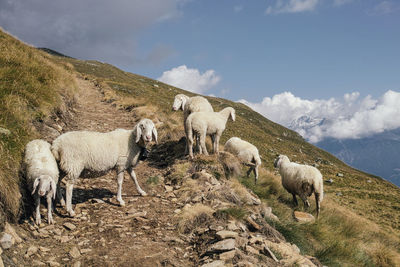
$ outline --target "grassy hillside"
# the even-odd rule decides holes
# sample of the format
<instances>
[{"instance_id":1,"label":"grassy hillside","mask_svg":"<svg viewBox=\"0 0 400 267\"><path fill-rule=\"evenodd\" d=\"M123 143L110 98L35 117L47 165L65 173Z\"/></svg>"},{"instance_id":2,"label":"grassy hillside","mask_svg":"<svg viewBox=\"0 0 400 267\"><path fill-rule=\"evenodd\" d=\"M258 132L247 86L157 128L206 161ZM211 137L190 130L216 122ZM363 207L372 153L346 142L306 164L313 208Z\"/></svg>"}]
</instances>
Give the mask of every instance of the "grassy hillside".
<instances>
[{"instance_id":1,"label":"grassy hillside","mask_svg":"<svg viewBox=\"0 0 400 267\"><path fill-rule=\"evenodd\" d=\"M23 148L28 141L38 136L37 132L33 126L35 122L40 122L46 120L57 110L61 110L65 104L63 97L67 97L76 89L73 81L72 70L68 71L61 65L55 64L49 60L49 55L25 44L4 32L0 28L0 127L10 132L0 135L0 202L2 213L10 219L16 219L20 210L21 196L19 188L21 181L19 171Z\"/></svg>"},{"instance_id":2,"label":"grassy hillside","mask_svg":"<svg viewBox=\"0 0 400 267\"><path fill-rule=\"evenodd\" d=\"M230 105L236 109L237 122L228 122L228 126L221 139L221 145L232 136L238 136L253 143L258 147L261 154L264 169L257 187L251 179L240 179L243 183L252 189L270 205L281 219L281 223L274 223L287 239L298 244L304 253L315 255L323 262L332 266L352 266L356 265L375 266L393 266L399 261L400 205L400 189L382 179L351 168L330 154L306 142L296 133L269 120L242 104L219 98L207 97L216 111ZM171 110L173 98L177 93L193 94L160 82L138 75L122 71L113 66L95 61L83 61L72 59L59 58L58 61L71 63L77 71L96 81L104 87L109 100L123 108L140 110L143 106L142 115L160 121L162 135L168 139L177 140L183 136L182 114ZM309 164L316 164L323 174L325 180L334 179L332 184L325 183L325 199L322 206L322 217L318 223L301 225L295 223L292 216L291 196L282 189L279 176L274 174L273 163L276 154L287 154L293 161ZM344 177L336 176L340 172Z\"/></svg>"},{"instance_id":3,"label":"grassy hillside","mask_svg":"<svg viewBox=\"0 0 400 267\"><path fill-rule=\"evenodd\" d=\"M255 186L253 180L239 177L239 181L249 187L267 203L271 206L280 219L279 223L271 222L288 240L297 244L303 253L313 255L329 266L393 266L400 262L399 238L400 228L400 189L380 178L359 171L347 166L328 153L306 142L296 133L270 121L242 104L219 98L207 97L216 111L230 105L236 109L237 121L228 122L228 126L221 139L221 145L232 136L238 136L251 142L259 148L263 163L259 183ZM0 134L0 203L4 212L11 218L16 218L20 209L20 194L19 188L21 181L19 170L23 148L28 141L38 136L34 124L51 119L65 108L66 99L70 98L75 89L74 76L77 72L94 81L102 90L107 101L127 110L134 110L137 117L149 117L157 123L161 142L177 142L183 135L182 112L172 112L171 107L174 96L179 93L193 94L142 76L121 71L113 66L95 61L83 61L65 57L50 55L28 46L0 30L0 127L8 129L12 134ZM325 198L322 204L321 219L316 223L299 225L293 221L292 212L291 196L282 189L279 176L275 174L272 165L276 154L287 154L292 161L310 164L317 164L323 175L325 180L332 178L335 182L325 185ZM344 177L335 176L340 172ZM311 201L313 210L315 201Z\"/></svg>"}]
</instances>

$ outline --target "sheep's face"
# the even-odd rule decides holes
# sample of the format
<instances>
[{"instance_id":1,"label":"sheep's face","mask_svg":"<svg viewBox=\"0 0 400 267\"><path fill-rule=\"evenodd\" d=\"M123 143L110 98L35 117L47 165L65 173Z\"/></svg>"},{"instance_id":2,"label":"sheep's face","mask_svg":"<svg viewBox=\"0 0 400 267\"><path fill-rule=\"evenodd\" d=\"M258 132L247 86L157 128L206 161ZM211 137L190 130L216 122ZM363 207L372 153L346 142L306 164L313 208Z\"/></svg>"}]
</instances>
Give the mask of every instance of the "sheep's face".
<instances>
[{"instance_id":1,"label":"sheep's face","mask_svg":"<svg viewBox=\"0 0 400 267\"><path fill-rule=\"evenodd\" d=\"M33 187L32 195L36 192L37 192L39 196L45 196L48 192L52 192L53 196L53 198L55 198L56 190L56 184L52 178L53 177L51 177L47 175L42 175L35 179Z\"/></svg>"},{"instance_id":2,"label":"sheep's face","mask_svg":"<svg viewBox=\"0 0 400 267\"><path fill-rule=\"evenodd\" d=\"M141 139L146 143L151 142L153 139L154 137L154 140L157 144L157 132L156 128L154 124L151 120L147 119L143 119L137 124L136 129L136 142L137 144L140 140Z\"/></svg>"},{"instance_id":3,"label":"sheep's face","mask_svg":"<svg viewBox=\"0 0 400 267\"><path fill-rule=\"evenodd\" d=\"M280 164L281 165L283 161L289 161L288 157L284 155L280 155L275 159L274 163L274 167L276 168L280 168Z\"/></svg>"},{"instance_id":4,"label":"sheep's face","mask_svg":"<svg viewBox=\"0 0 400 267\"><path fill-rule=\"evenodd\" d=\"M180 109L182 109L183 110L186 103L186 97L180 94L178 95L176 95L174 101L172 108L175 112L176 111Z\"/></svg>"}]
</instances>

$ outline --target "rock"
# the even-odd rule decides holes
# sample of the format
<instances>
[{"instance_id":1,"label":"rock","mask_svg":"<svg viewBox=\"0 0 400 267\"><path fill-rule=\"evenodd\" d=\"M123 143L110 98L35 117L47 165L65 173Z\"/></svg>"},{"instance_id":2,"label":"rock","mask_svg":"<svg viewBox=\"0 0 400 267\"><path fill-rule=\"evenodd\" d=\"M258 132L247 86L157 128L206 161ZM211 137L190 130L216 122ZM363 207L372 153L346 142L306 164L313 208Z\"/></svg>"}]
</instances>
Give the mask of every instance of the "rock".
<instances>
[{"instance_id":1,"label":"rock","mask_svg":"<svg viewBox=\"0 0 400 267\"><path fill-rule=\"evenodd\" d=\"M201 267L224 267L225 265L224 261L221 260L217 260L206 264L201 265Z\"/></svg>"},{"instance_id":2,"label":"rock","mask_svg":"<svg viewBox=\"0 0 400 267\"><path fill-rule=\"evenodd\" d=\"M210 230L218 232L218 231L222 231L224 228L223 226L219 225L210 225L209 228Z\"/></svg>"},{"instance_id":3,"label":"rock","mask_svg":"<svg viewBox=\"0 0 400 267\"><path fill-rule=\"evenodd\" d=\"M3 252L3 251L1 247L0 248L0 256Z\"/></svg>"},{"instance_id":4,"label":"rock","mask_svg":"<svg viewBox=\"0 0 400 267\"><path fill-rule=\"evenodd\" d=\"M223 231L218 231L216 234L217 238L220 240L222 240L230 238L235 238L239 235L238 234L237 232L222 230Z\"/></svg>"},{"instance_id":5,"label":"rock","mask_svg":"<svg viewBox=\"0 0 400 267\"><path fill-rule=\"evenodd\" d=\"M333 183L333 179L331 178L327 180L326 179L326 183L332 184Z\"/></svg>"},{"instance_id":6,"label":"rock","mask_svg":"<svg viewBox=\"0 0 400 267\"><path fill-rule=\"evenodd\" d=\"M0 134L9 135L11 134L11 131L5 128L0 127Z\"/></svg>"},{"instance_id":7,"label":"rock","mask_svg":"<svg viewBox=\"0 0 400 267\"><path fill-rule=\"evenodd\" d=\"M219 259L224 261L228 261L234 258L234 257L236 253L236 251L234 250L233 250L226 252L222 253L219 255Z\"/></svg>"},{"instance_id":8,"label":"rock","mask_svg":"<svg viewBox=\"0 0 400 267\"><path fill-rule=\"evenodd\" d=\"M300 250L296 244L291 244L291 245L293 249L296 253L300 254L301 251Z\"/></svg>"},{"instance_id":9,"label":"rock","mask_svg":"<svg viewBox=\"0 0 400 267\"><path fill-rule=\"evenodd\" d=\"M0 256L0 267L4 267L4 264L2 258Z\"/></svg>"},{"instance_id":10,"label":"rock","mask_svg":"<svg viewBox=\"0 0 400 267\"><path fill-rule=\"evenodd\" d=\"M267 218L274 221L279 221L279 219L276 215L272 213L272 207L270 207L264 206L261 210L261 215L265 218Z\"/></svg>"},{"instance_id":11,"label":"rock","mask_svg":"<svg viewBox=\"0 0 400 267\"><path fill-rule=\"evenodd\" d=\"M28 258L33 255L37 253L38 251L38 247L32 245L32 246L29 247L26 252L24 256L26 258Z\"/></svg>"},{"instance_id":12,"label":"rock","mask_svg":"<svg viewBox=\"0 0 400 267\"><path fill-rule=\"evenodd\" d=\"M181 209L178 209L174 210L174 213L177 214L181 213Z\"/></svg>"},{"instance_id":13,"label":"rock","mask_svg":"<svg viewBox=\"0 0 400 267\"><path fill-rule=\"evenodd\" d=\"M228 251L235 249L235 243L236 245L235 239L226 239L213 244L207 251L210 253L220 253Z\"/></svg>"},{"instance_id":14,"label":"rock","mask_svg":"<svg viewBox=\"0 0 400 267\"><path fill-rule=\"evenodd\" d=\"M81 262L79 261L76 262L71 266L76 267L80 267L81 266Z\"/></svg>"},{"instance_id":15,"label":"rock","mask_svg":"<svg viewBox=\"0 0 400 267\"><path fill-rule=\"evenodd\" d=\"M262 244L264 240L265 239L261 236L252 236L249 241L249 244Z\"/></svg>"},{"instance_id":16,"label":"rock","mask_svg":"<svg viewBox=\"0 0 400 267\"><path fill-rule=\"evenodd\" d=\"M62 225L68 230L72 231L76 229L76 226L73 224L69 222L67 222Z\"/></svg>"},{"instance_id":17,"label":"rock","mask_svg":"<svg viewBox=\"0 0 400 267\"><path fill-rule=\"evenodd\" d=\"M16 243L21 243L23 241L18 235L12 226L11 226L7 221L5 225L4 232L5 232L11 235L14 239Z\"/></svg>"},{"instance_id":18,"label":"rock","mask_svg":"<svg viewBox=\"0 0 400 267\"><path fill-rule=\"evenodd\" d=\"M165 192L168 192L166 193L171 192L173 191L173 187L168 185L165 185L164 188L165 188Z\"/></svg>"},{"instance_id":19,"label":"rock","mask_svg":"<svg viewBox=\"0 0 400 267\"><path fill-rule=\"evenodd\" d=\"M13 237L10 234L3 232L2 236L0 240L0 242L2 249L9 249L13 244L14 246L15 241Z\"/></svg>"},{"instance_id":20,"label":"rock","mask_svg":"<svg viewBox=\"0 0 400 267\"><path fill-rule=\"evenodd\" d=\"M69 255L73 258L77 258L81 256L81 254L79 250L75 245L69 252Z\"/></svg>"},{"instance_id":21,"label":"rock","mask_svg":"<svg viewBox=\"0 0 400 267\"><path fill-rule=\"evenodd\" d=\"M81 254L85 254L90 252L93 250L89 248L85 248L87 249L82 249L80 250Z\"/></svg>"},{"instance_id":22,"label":"rock","mask_svg":"<svg viewBox=\"0 0 400 267\"><path fill-rule=\"evenodd\" d=\"M339 196L343 196L343 193L339 192L337 192L336 195Z\"/></svg>"},{"instance_id":23,"label":"rock","mask_svg":"<svg viewBox=\"0 0 400 267\"><path fill-rule=\"evenodd\" d=\"M13 257L12 260L15 265L18 264L18 261L16 257Z\"/></svg>"},{"instance_id":24,"label":"rock","mask_svg":"<svg viewBox=\"0 0 400 267\"><path fill-rule=\"evenodd\" d=\"M259 255L259 251L251 246L250 245L246 245L245 247L245 251L248 253L256 255Z\"/></svg>"},{"instance_id":25,"label":"rock","mask_svg":"<svg viewBox=\"0 0 400 267\"><path fill-rule=\"evenodd\" d=\"M255 231L259 231L262 227L254 221L251 217L247 217L246 220L247 224L248 222L249 229Z\"/></svg>"},{"instance_id":26,"label":"rock","mask_svg":"<svg viewBox=\"0 0 400 267\"><path fill-rule=\"evenodd\" d=\"M263 248L262 253L263 251L263 254L271 258L276 262L280 262L279 261L274 254L269 248L268 246L264 245Z\"/></svg>"},{"instance_id":27,"label":"rock","mask_svg":"<svg viewBox=\"0 0 400 267\"><path fill-rule=\"evenodd\" d=\"M45 263L38 260L33 260L32 263L33 266L45 266L46 264Z\"/></svg>"},{"instance_id":28,"label":"rock","mask_svg":"<svg viewBox=\"0 0 400 267\"><path fill-rule=\"evenodd\" d=\"M337 173L336 176L339 177L343 177L345 176L341 173Z\"/></svg>"},{"instance_id":29,"label":"rock","mask_svg":"<svg viewBox=\"0 0 400 267\"><path fill-rule=\"evenodd\" d=\"M39 249L41 252L47 252L51 251L51 249L44 247L40 246Z\"/></svg>"},{"instance_id":30,"label":"rock","mask_svg":"<svg viewBox=\"0 0 400 267\"><path fill-rule=\"evenodd\" d=\"M48 261L46 262L50 265L49 266L53 267L57 267L61 266L58 262L52 261Z\"/></svg>"},{"instance_id":31,"label":"rock","mask_svg":"<svg viewBox=\"0 0 400 267\"><path fill-rule=\"evenodd\" d=\"M371 183L373 181L369 179L368 178L367 183Z\"/></svg>"},{"instance_id":32,"label":"rock","mask_svg":"<svg viewBox=\"0 0 400 267\"><path fill-rule=\"evenodd\" d=\"M296 211L294 211L294 217L298 222L305 223L313 222L315 221L315 217L312 215L308 213Z\"/></svg>"}]
</instances>

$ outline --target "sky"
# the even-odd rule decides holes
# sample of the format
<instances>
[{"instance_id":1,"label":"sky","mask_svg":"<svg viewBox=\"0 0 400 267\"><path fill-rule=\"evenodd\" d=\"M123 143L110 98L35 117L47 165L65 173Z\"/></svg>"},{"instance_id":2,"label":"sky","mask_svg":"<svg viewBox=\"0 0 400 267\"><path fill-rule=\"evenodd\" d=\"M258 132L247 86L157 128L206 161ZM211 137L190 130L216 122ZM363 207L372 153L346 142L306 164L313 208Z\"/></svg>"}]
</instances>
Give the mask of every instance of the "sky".
<instances>
[{"instance_id":1,"label":"sky","mask_svg":"<svg viewBox=\"0 0 400 267\"><path fill-rule=\"evenodd\" d=\"M288 126L299 117L308 116L323 122L300 132L308 141L317 142L326 137L342 138L358 138L400 127L400 111L397 107L400 89L400 0L220 0L216 1L206 0L71 0L67 1L55 0L0 0L0 27L22 40L37 47L47 47L79 59L93 59L114 64L124 70L150 77L193 92L221 97L244 103L273 121Z\"/></svg>"}]
</instances>

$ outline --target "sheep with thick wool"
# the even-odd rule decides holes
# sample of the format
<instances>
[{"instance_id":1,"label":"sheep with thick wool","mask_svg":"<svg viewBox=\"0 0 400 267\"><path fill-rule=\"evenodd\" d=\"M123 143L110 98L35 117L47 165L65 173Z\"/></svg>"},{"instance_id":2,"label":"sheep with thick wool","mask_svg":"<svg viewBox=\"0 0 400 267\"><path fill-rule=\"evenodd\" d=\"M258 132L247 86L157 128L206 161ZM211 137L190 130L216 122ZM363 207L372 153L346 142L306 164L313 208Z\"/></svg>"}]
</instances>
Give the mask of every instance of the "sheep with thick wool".
<instances>
[{"instance_id":1,"label":"sheep with thick wool","mask_svg":"<svg viewBox=\"0 0 400 267\"><path fill-rule=\"evenodd\" d=\"M232 137L225 143L224 147L224 151L230 152L238 157L241 162L250 167L250 169L246 172L248 177L253 170L255 177L255 183L257 183L258 177L258 168L261 164L261 160L258 149L252 144L248 142L237 137Z\"/></svg>"},{"instance_id":2,"label":"sheep with thick wool","mask_svg":"<svg viewBox=\"0 0 400 267\"><path fill-rule=\"evenodd\" d=\"M218 112L195 112L189 115L186 121L186 134L188 142L189 150L189 156L193 159L193 133L197 133L200 138L200 145L202 149L202 154L208 155L208 153L205 144L206 135L210 135L212 139L213 143L213 149L214 153L218 153L219 149L219 143L220 137L225 129L227 121L230 117L235 122L235 110L231 107L227 107L222 110Z\"/></svg>"},{"instance_id":3,"label":"sheep with thick wool","mask_svg":"<svg viewBox=\"0 0 400 267\"><path fill-rule=\"evenodd\" d=\"M280 174L282 179L282 184L285 189L293 196L293 200L296 206L298 205L296 195L298 195L302 200L307 209L310 205L307 199L310 196L314 193L316 203L316 207L317 217L318 218L320 211L320 206L323 199L323 182L322 175L318 169L314 167L290 162L289 158L285 155L279 155L276 159L274 163L274 167L279 169Z\"/></svg>"},{"instance_id":4,"label":"sheep with thick wool","mask_svg":"<svg viewBox=\"0 0 400 267\"><path fill-rule=\"evenodd\" d=\"M141 188L138 182L133 168L138 164L140 156L145 149L147 143L151 142L153 138L157 143L157 131L153 122L148 119L142 119L134 126L133 130L117 129L113 131L105 133L86 131L74 131L63 134L54 140L51 150L58 161L61 169L66 173L66 209L70 216L75 216L71 203L72 193L74 184L84 169L95 172L102 172L115 169L117 174L117 180L118 186L117 199L120 205L124 207L125 203L121 196L122 186L124 175L124 171L127 170L136 186L137 191L143 196L148 195Z\"/></svg>"},{"instance_id":5,"label":"sheep with thick wool","mask_svg":"<svg viewBox=\"0 0 400 267\"><path fill-rule=\"evenodd\" d=\"M198 112L212 112L214 111L211 105L207 99L201 96L199 96L189 97L183 94L179 94L175 96L172 108L175 111L182 109L183 113L183 120L185 131L186 134L186 123L185 123L187 118L191 113ZM196 136L196 146L200 153L202 153L201 146L200 148L199 141L199 136ZM186 142L185 154L189 153L188 152L188 142Z\"/></svg>"},{"instance_id":6,"label":"sheep with thick wool","mask_svg":"<svg viewBox=\"0 0 400 267\"><path fill-rule=\"evenodd\" d=\"M56 195L59 176L59 172L57 163L50 149L51 145L47 142L40 139L30 141L26 146L23 163L28 186L30 187L31 192L34 197L36 214L35 215L35 222L37 225L41 225L40 204L40 197L46 196L47 200L48 218L48 223L53 225L54 221L52 215L52 199L54 199Z\"/></svg>"}]
</instances>

